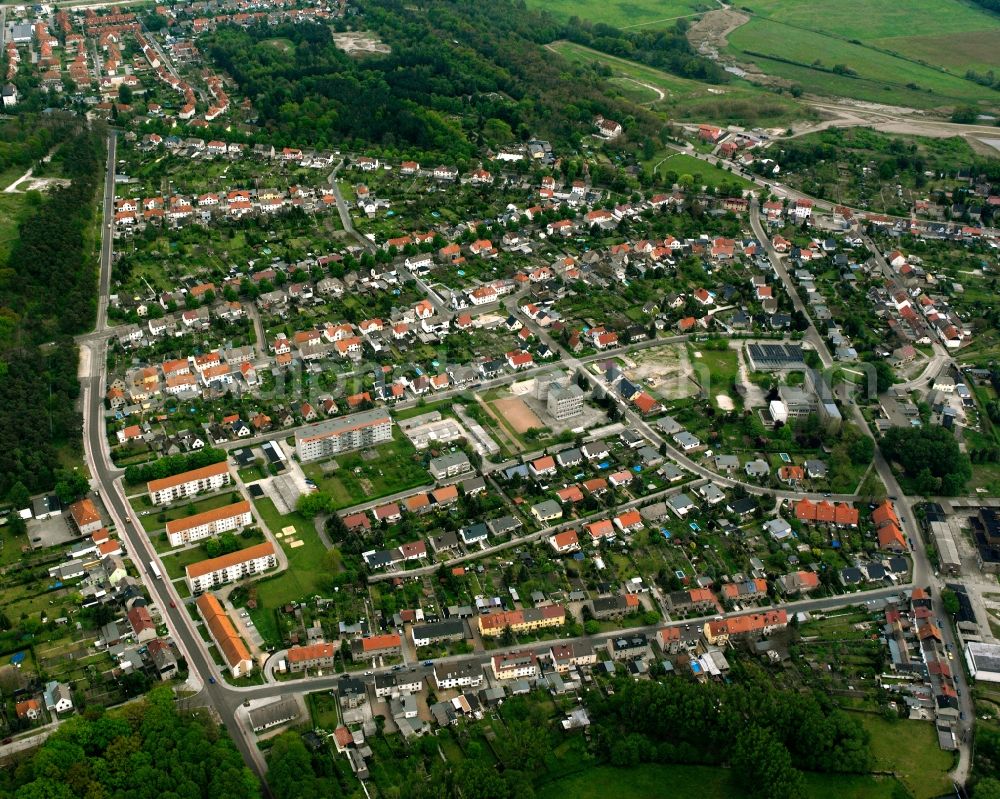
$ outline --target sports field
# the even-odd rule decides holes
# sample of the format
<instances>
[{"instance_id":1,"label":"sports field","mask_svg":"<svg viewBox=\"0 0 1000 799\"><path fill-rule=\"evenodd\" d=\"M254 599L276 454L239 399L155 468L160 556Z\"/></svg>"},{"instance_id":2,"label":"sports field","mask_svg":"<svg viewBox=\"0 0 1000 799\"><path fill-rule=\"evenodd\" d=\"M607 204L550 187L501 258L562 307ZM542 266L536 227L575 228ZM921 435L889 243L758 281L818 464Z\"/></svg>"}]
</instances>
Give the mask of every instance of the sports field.
<instances>
[{"instance_id":1,"label":"sports field","mask_svg":"<svg viewBox=\"0 0 1000 799\"><path fill-rule=\"evenodd\" d=\"M557 17L567 19L572 16L595 23L602 23L625 29L642 26L669 25L675 18L687 16L718 6L705 0L612 0L608 2L601 0L528 0L529 7L547 11Z\"/></svg>"},{"instance_id":2,"label":"sports field","mask_svg":"<svg viewBox=\"0 0 1000 799\"><path fill-rule=\"evenodd\" d=\"M834 4L811 0L751 0L743 6L754 13L751 21L729 34L729 52L744 61L752 61L766 72L797 82L807 91L917 107L929 107L986 100L995 102L995 92L964 77L969 68L983 73L994 66L1000 46L1000 18L958 0L839 0ZM840 64L855 74L835 74L832 70Z\"/></svg>"}]
</instances>

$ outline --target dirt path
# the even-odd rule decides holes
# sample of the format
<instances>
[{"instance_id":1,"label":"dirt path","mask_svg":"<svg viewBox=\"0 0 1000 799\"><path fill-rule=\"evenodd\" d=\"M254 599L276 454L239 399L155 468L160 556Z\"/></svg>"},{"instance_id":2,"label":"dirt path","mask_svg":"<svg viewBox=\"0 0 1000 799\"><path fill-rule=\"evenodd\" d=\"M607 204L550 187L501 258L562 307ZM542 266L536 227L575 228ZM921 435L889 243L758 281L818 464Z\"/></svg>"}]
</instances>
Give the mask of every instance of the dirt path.
<instances>
[{"instance_id":1,"label":"dirt path","mask_svg":"<svg viewBox=\"0 0 1000 799\"><path fill-rule=\"evenodd\" d=\"M653 104L651 103L665 100L666 94L663 90L651 84L640 81L633 78L623 76L619 79L625 80L652 91L658 95L657 101L651 101L646 105Z\"/></svg>"},{"instance_id":2,"label":"dirt path","mask_svg":"<svg viewBox=\"0 0 1000 799\"><path fill-rule=\"evenodd\" d=\"M17 186L21 183L31 178L33 174L33 168L26 170L26 173L12 183L4 189L4 193L18 193Z\"/></svg>"}]
</instances>

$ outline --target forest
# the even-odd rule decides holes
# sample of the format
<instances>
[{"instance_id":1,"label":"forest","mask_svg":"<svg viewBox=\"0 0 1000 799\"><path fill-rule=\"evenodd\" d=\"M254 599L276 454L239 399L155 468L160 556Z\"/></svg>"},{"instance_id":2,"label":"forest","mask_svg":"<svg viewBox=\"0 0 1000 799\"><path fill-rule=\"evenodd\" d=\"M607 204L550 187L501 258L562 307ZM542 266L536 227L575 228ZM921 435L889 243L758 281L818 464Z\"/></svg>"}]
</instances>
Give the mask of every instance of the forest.
<instances>
[{"instance_id":1,"label":"forest","mask_svg":"<svg viewBox=\"0 0 1000 799\"><path fill-rule=\"evenodd\" d=\"M178 712L170 687L157 687L142 700L108 712L97 710L67 720L34 754L0 773L0 799L79 799L83 797L182 797L186 799L257 799L260 794L259 784L223 731L206 716Z\"/></svg>"},{"instance_id":2,"label":"forest","mask_svg":"<svg viewBox=\"0 0 1000 799\"><path fill-rule=\"evenodd\" d=\"M430 162L439 159L463 169L483 146L497 147L536 136L560 145L577 146L598 113L627 123L630 138L655 138L664 125L648 111L627 101L610 101L596 77L574 77L563 60L540 45L563 35L563 28L551 19L506 0L486 5L437 0L412 8L394 0L361 3L365 27L375 32L392 50L387 54L355 59L336 48L328 27L308 24L248 28L223 27L199 41L205 53L236 80L242 93L254 98L260 124L277 144L350 147L359 151L401 155ZM283 51L266 43L276 37L290 40L295 46Z\"/></svg>"},{"instance_id":3,"label":"forest","mask_svg":"<svg viewBox=\"0 0 1000 799\"><path fill-rule=\"evenodd\" d=\"M48 143L64 139L53 151L53 162L71 184L48 192L21 223L6 262L0 265L0 495L6 496L19 479L32 493L53 488L57 479L58 447L67 444L80 447L80 418L73 406L80 390L77 378L77 348L72 338L92 326L96 306L97 263L91 252L94 239L94 200L103 165L103 129L98 125L87 127L77 121L56 129ZM38 140L38 131L22 131L28 142ZM38 143L26 147L37 157Z\"/></svg>"}]
</instances>

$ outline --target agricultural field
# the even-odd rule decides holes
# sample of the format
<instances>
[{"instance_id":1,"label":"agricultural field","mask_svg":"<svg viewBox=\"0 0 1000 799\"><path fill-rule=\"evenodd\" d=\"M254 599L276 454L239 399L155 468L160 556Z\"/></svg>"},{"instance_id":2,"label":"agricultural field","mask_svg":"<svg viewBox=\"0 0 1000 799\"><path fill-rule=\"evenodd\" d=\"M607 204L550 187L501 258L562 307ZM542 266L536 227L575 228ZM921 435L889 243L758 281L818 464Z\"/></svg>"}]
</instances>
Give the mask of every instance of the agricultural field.
<instances>
[{"instance_id":1,"label":"agricultural field","mask_svg":"<svg viewBox=\"0 0 1000 799\"><path fill-rule=\"evenodd\" d=\"M751 0L742 6L757 16L779 21L787 25L805 28L860 42L877 49L898 54L900 57L943 67L962 77L968 68L984 72L996 66L996 54L1000 44L1000 18L970 4L954 0L910 0L904 4L887 0L842 0L835 4L821 3L816 0Z\"/></svg>"},{"instance_id":2,"label":"agricultural field","mask_svg":"<svg viewBox=\"0 0 1000 799\"><path fill-rule=\"evenodd\" d=\"M743 63L753 63L762 71L799 85L807 92L917 108L938 108L994 100L991 90L966 78L964 68L948 72L936 65L922 63L903 54L897 55L850 35L816 30L816 18L826 21L826 14L815 14L816 4L791 0L776 0L774 17L755 16L728 35L727 53ZM876 17L869 5L858 1L839 5L845 18L850 13L859 27ZM809 28L786 21L781 9L805 6L813 8ZM937 21L947 15L935 3L934 24L924 25L906 9L905 31L937 29ZM1000 38L1000 27L985 15L980 15L996 28Z\"/></svg>"},{"instance_id":3,"label":"agricultural field","mask_svg":"<svg viewBox=\"0 0 1000 799\"><path fill-rule=\"evenodd\" d=\"M594 23L601 23L624 29L646 26L654 26L661 22L665 26L679 17L692 16L715 7L714 4L701 0L614 0L614 2L601 2L597 0L529 0L528 6L549 12L555 17L566 19L573 16Z\"/></svg>"},{"instance_id":4,"label":"agricultural field","mask_svg":"<svg viewBox=\"0 0 1000 799\"><path fill-rule=\"evenodd\" d=\"M611 81L623 95L636 102L651 103L652 110L662 110L673 119L720 124L739 124L753 126L783 126L793 120L814 117L813 113L807 106L796 101L788 95L782 95L744 81L716 86L682 78L636 62L606 54L568 41L560 41L547 46L574 64L588 66L596 64L612 73Z\"/></svg>"}]
</instances>

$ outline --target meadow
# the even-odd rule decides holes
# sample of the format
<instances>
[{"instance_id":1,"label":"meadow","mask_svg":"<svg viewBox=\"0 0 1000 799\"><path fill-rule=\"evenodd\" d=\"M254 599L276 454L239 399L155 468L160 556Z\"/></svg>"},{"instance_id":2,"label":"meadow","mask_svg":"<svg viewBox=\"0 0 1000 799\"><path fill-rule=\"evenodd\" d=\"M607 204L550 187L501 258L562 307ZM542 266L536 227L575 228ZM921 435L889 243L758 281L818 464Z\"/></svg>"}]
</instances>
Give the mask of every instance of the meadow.
<instances>
[{"instance_id":1,"label":"meadow","mask_svg":"<svg viewBox=\"0 0 1000 799\"><path fill-rule=\"evenodd\" d=\"M558 18L567 19L572 16L595 23L602 23L624 29L661 23L665 24L679 17L690 16L718 6L705 0L614 0L607 2L600 0L528 0L528 7L546 11Z\"/></svg>"},{"instance_id":2,"label":"meadow","mask_svg":"<svg viewBox=\"0 0 1000 799\"><path fill-rule=\"evenodd\" d=\"M845 0L831 6L811 0L754 0L746 6L754 13L750 21L730 34L728 52L742 61L752 62L766 72L799 83L806 91L923 108L974 102L980 100L995 101L991 90L964 78L967 68L986 72L1000 43L1000 19L956 0L914 0L904 5L883 0ZM847 66L854 74L838 74L831 71L837 65Z\"/></svg>"},{"instance_id":3,"label":"meadow","mask_svg":"<svg viewBox=\"0 0 1000 799\"><path fill-rule=\"evenodd\" d=\"M612 70L613 76L609 81L616 91L631 100L648 104L652 109L666 112L671 118L719 124L783 126L792 120L811 117L814 113L807 107L791 98L743 81L716 86L682 78L629 60L613 56L567 41L559 41L548 46L574 64L590 65L595 62ZM665 94L661 101L650 86Z\"/></svg>"}]
</instances>

